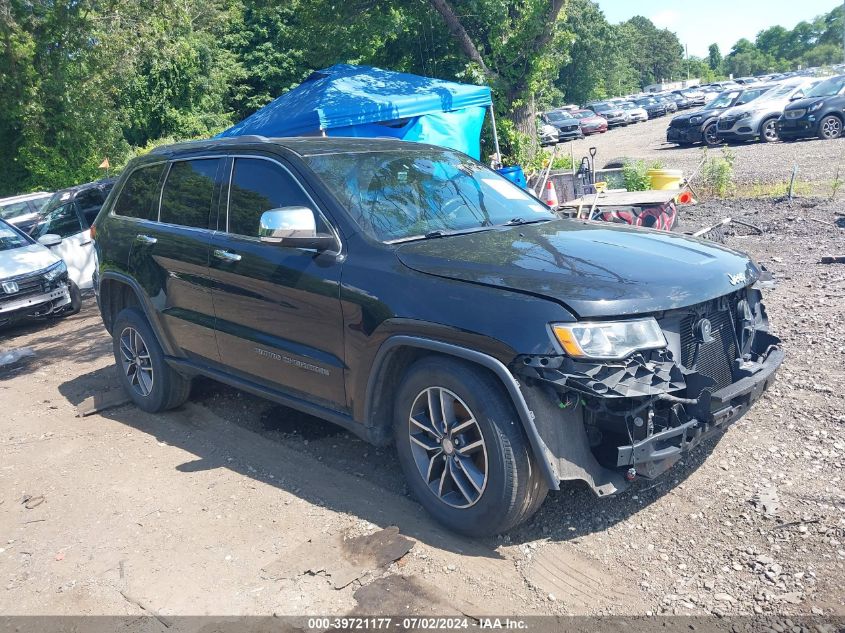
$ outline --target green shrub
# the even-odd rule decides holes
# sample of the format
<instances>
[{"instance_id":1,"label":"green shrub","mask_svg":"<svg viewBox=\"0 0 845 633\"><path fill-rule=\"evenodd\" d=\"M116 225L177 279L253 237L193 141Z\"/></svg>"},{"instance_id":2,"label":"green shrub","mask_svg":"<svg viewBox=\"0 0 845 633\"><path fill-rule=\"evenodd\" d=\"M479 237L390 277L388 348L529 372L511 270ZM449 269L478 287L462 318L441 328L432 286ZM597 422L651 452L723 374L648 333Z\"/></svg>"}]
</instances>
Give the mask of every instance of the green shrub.
<instances>
[{"instance_id":1,"label":"green shrub","mask_svg":"<svg viewBox=\"0 0 845 633\"><path fill-rule=\"evenodd\" d=\"M643 191L651 189L651 181L646 172L650 169L661 169L665 166L659 161L653 161L649 163L643 160L640 159L636 160L625 160L622 170L625 188L629 191Z\"/></svg>"},{"instance_id":2,"label":"green shrub","mask_svg":"<svg viewBox=\"0 0 845 633\"><path fill-rule=\"evenodd\" d=\"M708 156L707 149L704 149L704 163L701 172L704 192L715 197L726 197L732 194L734 189L733 176L733 171L735 160L735 153L727 147L722 147L721 156L713 157Z\"/></svg>"}]
</instances>

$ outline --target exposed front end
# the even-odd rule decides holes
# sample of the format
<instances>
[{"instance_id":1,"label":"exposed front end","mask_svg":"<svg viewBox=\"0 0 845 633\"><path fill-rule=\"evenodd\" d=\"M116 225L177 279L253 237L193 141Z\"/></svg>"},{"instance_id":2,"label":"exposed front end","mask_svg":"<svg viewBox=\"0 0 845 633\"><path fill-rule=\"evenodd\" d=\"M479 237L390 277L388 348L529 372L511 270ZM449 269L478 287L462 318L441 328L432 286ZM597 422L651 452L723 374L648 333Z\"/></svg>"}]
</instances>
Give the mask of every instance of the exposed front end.
<instances>
[{"instance_id":1,"label":"exposed front end","mask_svg":"<svg viewBox=\"0 0 845 633\"><path fill-rule=\"evenodd\" d=\"M664 342L658 347L655 342L618 360L571 356L519 356L512 369L520 378L539 431L549 450L548 460L557 468L560 479L584 479L601 495L618 493L637 477L654 478L667 470L702 440L719 432L746 413L772 383L784 356L779 339L770 333L759 289L750 286L740 291L689 307L662 312L639 320L661 334ZM589 337L583 328L574 336ZM588 344L595 346L595 334Z\"/></svg>"},{"instance_id":2,"label":"exposed front end","mask_svg":"<svg viewBox=\"0 0 845 633\"><path fill-rule=\"evenodd\" d=\"M47 316L63 309L71 302L69 290L67 268L62 260L44 270L0 279L0 327L23 319Z\"/></svg>"},{"instance_id":3,"label":"exposed front end","mask_svg":"<svg viewBox=\"0 0 845 633\"><path fill-rule=\"evenodd\" d=\"M667 142L681 144L689 144L703 142L703 135L701 127L701 117L697 124L692 123L692 117L686 116L680 116L672 119L667 130Z\"/></svg>"}]
</instances>

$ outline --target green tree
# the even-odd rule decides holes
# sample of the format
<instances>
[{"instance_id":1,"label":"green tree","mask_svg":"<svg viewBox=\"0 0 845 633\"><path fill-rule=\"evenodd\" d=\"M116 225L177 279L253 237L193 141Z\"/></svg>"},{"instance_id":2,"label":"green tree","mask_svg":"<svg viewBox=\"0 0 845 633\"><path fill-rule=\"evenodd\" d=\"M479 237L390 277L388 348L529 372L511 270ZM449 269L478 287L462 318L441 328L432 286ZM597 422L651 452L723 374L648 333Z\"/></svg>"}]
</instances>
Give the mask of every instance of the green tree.
<instances>
[{"instance_id":1,"label":"green tree","mask_svg":"<svg viewBox=\"0 0 845 633\"><path fill-rule=\"evenodd\" d=\"M567 58L561 66L556 84L560 89L566 101L581 104L590 100L607 98L639 89L639 76L630 64L620 28L609 24L596 3L590 0L572 0L566 18L565 27L570 41Z\"/></svg>"},{"instance_id":2,"label":"green tree","mask_svg":"<svg viewBox=\"0 0 845 633\"><path fill-rule=\"evenodd\" d=\"M721 70L723 58L719 47L717 43L711 43L708 48L708 64L711 70L715 73L717 73Z\"/></svg>"},{"instance_id":3,"label":"green tree","mask_svg":"<svg viewBox=\"0 0 845 633\"><path fill-rule=\"evenodd\" d=\"M639 76L639 85L643 86L661 81L668 81L687 76L683 67L683 47L675 34L665 29L659 29L648 19L642 16L635 16L620 25L621 33L625 46L625 52Z\"/></svg>"}]
</instances>

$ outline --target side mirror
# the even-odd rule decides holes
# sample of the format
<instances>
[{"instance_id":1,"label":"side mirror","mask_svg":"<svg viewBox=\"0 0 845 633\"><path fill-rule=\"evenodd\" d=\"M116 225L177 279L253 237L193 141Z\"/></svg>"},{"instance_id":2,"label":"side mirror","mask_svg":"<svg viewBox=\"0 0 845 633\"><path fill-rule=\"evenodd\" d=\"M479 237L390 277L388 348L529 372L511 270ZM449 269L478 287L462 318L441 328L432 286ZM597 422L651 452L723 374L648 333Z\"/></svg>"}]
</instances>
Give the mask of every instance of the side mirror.
<instances>
[{"instance_id":1,"label":"side mirror","mask_svg":"<svg viewBox=\"0 0 845 633\"><path fill-rule=\"evenodd\" d=\"M795 101L804 98L804 94L801 92L793 94L790 98L790 101Z\"/></svg>"},{"instance_id":2,"label":"side mirror","mask_svg":"<svg viewBox=\"0 0 845 633\"><path fill-rule=\"evenodd\" d=\"M59 245L62 241L62 236L55 234L45 234L38 238L37 242L44 246L49 247Z\"/></svg>"},{"instance_id":3,"label":"side mirror","mask_svg":"<svg viewBox=\"0 0 845 633\"><path fill-rule=\"evenodd\" d=\"M315 212L308 207L300 206L291 206L272 209L262 214L259 223L259 238L261 242L279 244L284 246L322 251L330 250L337 247L336 238L332 235L318 234L316 230L316 223Z\"/></svg>"}]
</instances>

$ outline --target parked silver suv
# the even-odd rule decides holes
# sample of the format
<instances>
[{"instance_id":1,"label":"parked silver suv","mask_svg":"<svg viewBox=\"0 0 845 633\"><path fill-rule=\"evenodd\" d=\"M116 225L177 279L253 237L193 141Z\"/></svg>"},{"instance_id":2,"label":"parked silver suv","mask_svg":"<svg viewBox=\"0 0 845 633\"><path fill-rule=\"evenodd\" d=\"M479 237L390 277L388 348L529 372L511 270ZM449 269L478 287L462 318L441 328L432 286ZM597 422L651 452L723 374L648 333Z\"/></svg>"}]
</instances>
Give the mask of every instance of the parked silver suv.
<instances>
[{"instance_id":1,"label":"parked silver suv","mask_svg":"<svg viewBox=\"0 0 845 633\"><path fill-rule=\"evenodd\" d=\"M820 80L802 77L788 80L776 85L756 99L749 103L731 108L718 117L717 135L718 141L733 140L752 140L758 138L762 142L773 142L779 140L776 124L784 109L793 100L803 97L806 90Z\"/></svg>"}]
</instances>

